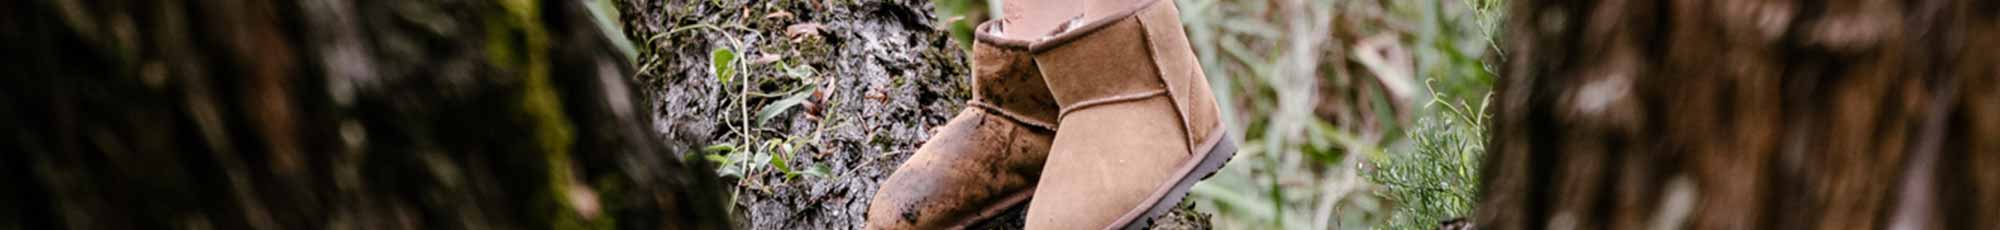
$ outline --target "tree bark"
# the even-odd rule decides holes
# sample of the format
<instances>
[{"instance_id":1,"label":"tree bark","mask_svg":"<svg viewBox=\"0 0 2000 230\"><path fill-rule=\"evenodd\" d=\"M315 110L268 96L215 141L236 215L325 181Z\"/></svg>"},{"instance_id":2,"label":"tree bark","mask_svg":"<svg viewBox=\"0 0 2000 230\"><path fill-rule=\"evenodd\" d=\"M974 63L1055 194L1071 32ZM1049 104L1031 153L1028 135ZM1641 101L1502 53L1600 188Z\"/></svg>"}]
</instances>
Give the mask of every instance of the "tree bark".
<instances>
[{"instance_id":1,"label":"tree bark","mask_svg":"<svg viewBox=\"0 0 2000 230\"><path fill-rule=\"evenodd\" d=\"M1769 229L1897 228L1902 229L1982 229L2000 224L2000 180L2000 128L2000 30L2000 2L1972 0L1885 1L1881 0L1519 0L1510 3L1504 74L1496 88L1495 122L1484 174L1482 206L1475 219L1481 226L1499 229L1621 229L1638 228Z\"/></svg>"},{"instance_id":2,"label":"tree bark","mask_svg":"<svg viewBox=\"0 0 2000 230\"><path fill-rule=\"evenodd\" d=\"M377 0L215 1L146 0L142 1L23 0L0 3L0 46L5 76L0 83L0 150L0 229L513 229L584 228L711 229L728 227L711 166L682 159L692 147L659 139L630 78L633 68L620 56L577 1L381 1Z\"/></svg>"}]
</instances>

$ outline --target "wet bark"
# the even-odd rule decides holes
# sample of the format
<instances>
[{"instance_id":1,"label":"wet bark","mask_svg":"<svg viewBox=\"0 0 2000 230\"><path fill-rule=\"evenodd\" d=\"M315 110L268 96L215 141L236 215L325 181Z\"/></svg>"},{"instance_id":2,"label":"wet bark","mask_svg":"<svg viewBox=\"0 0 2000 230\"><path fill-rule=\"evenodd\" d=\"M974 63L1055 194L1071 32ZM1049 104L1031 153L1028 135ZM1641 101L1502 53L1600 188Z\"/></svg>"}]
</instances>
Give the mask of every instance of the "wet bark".
<instances>
[{"instance_id":1,"label":"wet bark","mask_svg":"<svg viewBox=\"0 0 2000 230\"><path fill-rule=\"evenodd\" d=\"M1793 0L1511 0L1504 72L1496 89L1495 119L1477 223L1495 229L1620 229L1657 227L1708 229L1838 229L1851 228L1982 229L2000 224L2000 181L2000 129L2000 31L2000 2L1969 0L1884 1L1880 0L1797 1Z\"/></svg>"},{"instance_id":2,"label":"wet bark","mask_svg":"<svg viewBox=\"0 0 2000 230\"><path fill-rule=\"evenodd\" d=\"M392 1L352 0L256 1L133 1L23 0L0 2L0 54L0 110L0 185L0 229L579 229L583 228L710 229L727 227L711 167L681 157L693 147L656 137L630 76L633 68L611 46L577 1Z\"/></svg>"}]
</instances>

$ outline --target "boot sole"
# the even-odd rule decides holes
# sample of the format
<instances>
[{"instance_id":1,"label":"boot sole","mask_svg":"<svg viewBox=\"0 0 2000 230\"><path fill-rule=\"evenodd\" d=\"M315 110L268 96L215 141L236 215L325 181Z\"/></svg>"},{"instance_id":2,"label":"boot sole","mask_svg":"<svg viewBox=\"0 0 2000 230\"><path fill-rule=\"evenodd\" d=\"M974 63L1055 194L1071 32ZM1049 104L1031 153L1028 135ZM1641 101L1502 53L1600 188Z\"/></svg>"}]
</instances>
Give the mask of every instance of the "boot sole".
<instances>
[{"instance_id":1,"label":"boot sole","mask_svg":"<svg viewBox=\"0 0 2000 230\"><path fill-rule=\"evenodd\" d=\"M1157 193L1150 196L1147 202L1141 204L1145 211L1125 214L1105 229L1124 229L1128 230L1145 229L1152 225L1155 218L1172 209L1184 199L1195 183L1213 176L1217 172L1232 159L1238 149L1232 134L1226 131L1222 131L1212 137L1214 145L1196 160L1182 166L1175 182L1162 189L1165 193ZM1197 178L1191 175L1202 175Z\"/></svg>"}]
</instances>

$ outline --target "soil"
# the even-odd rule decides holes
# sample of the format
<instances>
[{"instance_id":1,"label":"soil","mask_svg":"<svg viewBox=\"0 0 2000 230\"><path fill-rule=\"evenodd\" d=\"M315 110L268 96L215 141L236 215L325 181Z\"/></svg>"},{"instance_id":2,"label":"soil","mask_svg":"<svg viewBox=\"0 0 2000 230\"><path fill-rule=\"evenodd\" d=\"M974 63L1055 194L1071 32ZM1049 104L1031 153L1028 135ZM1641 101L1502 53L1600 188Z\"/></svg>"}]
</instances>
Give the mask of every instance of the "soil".
<instances>
[{"instance_id":1,"label":"soil","mask_svg":"<svg viewBox=\"0 0 2000 230\"><path fill-rule=\"evenodd\" d=\"M827 175L793 175L763 164L747 164L721 180L735 197L731 211L739 226L751 229L859 229L864 223L866 208L878 185L939 126L964 106L969 94L967 57L940 25L929 1L688 1L666 2L638 0L618 2L626 35L638 44L639 79L651 104L658 131L671 142L697 146L734 145L733 151L752 162L775 153L797 174L819 165ZM1208 229L1208 214L1194 212L1190 203L1160 219L1162 229ZM715 49L733 50L739 74L726 78L712 69ZM983 224L982 228L1019 229L1023 207ZM780 100L799 94L808 95L800 106L788 106ZM774 106L779 110L766 121L760 121L760 112ZM692 157L723 156L724 151L703 151Z\"/></svg>"}]
</instances>

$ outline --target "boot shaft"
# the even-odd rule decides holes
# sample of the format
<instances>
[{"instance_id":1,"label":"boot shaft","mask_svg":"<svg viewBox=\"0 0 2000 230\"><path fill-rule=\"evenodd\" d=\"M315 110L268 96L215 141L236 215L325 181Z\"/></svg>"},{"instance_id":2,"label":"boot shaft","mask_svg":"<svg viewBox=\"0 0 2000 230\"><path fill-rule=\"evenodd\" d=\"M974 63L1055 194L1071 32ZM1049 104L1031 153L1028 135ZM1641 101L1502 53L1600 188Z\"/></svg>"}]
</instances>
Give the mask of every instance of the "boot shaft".
<instances>
[{"instance_id":1,"label":"boot shaft","mask_svg":"<svg viewBox=\"0 0 2000 230\"><path fill-rule=\"evenodd\" d=\"M1039 69L1025 46L998 37L1003 21L992 21L980 24L977 30L977 40L973 48L973 98L970 104L1017 120L1030 126L1052 131L1058 119L1058 106L1051 94Z\"/></svg>"},{"instance_id":2,"label":"boot shaft","mask_svg":"<svg viewBox=\"0 0 2000 230\"><path fill-rule=\"evenodd\" d=\"M1197 150L1205 149L1215 142L1221 127L1220 114L1211 90L1181 26L1173 0L1147 0L1126 13L1113 15L1109 18L1068 28L1029 46L1035 60L1046 80L1061 113L1085 109L1102 104L1133 100L1163 94L1172 101L1187 134L1189 146Z\"/></svg>"},{"instance_id":3,"label":"boot shaft","mask_svg":"<svg viewBox=\"0 0 2000 230\"><path fill-rule=\"evenodd\" d=\"M1060 29L1054 35L1030 40L1027 45L1060 110L1058 116L1063 124L1053 141L1034 200L1029 207L1027 228L1137 228L1180 201L1196 181L1220 169L1236 151L1223 129L1218 110L1208 84L1181 27L1173 0L1142 0L1139 4Z\"/></svg>"}]
</instances>

